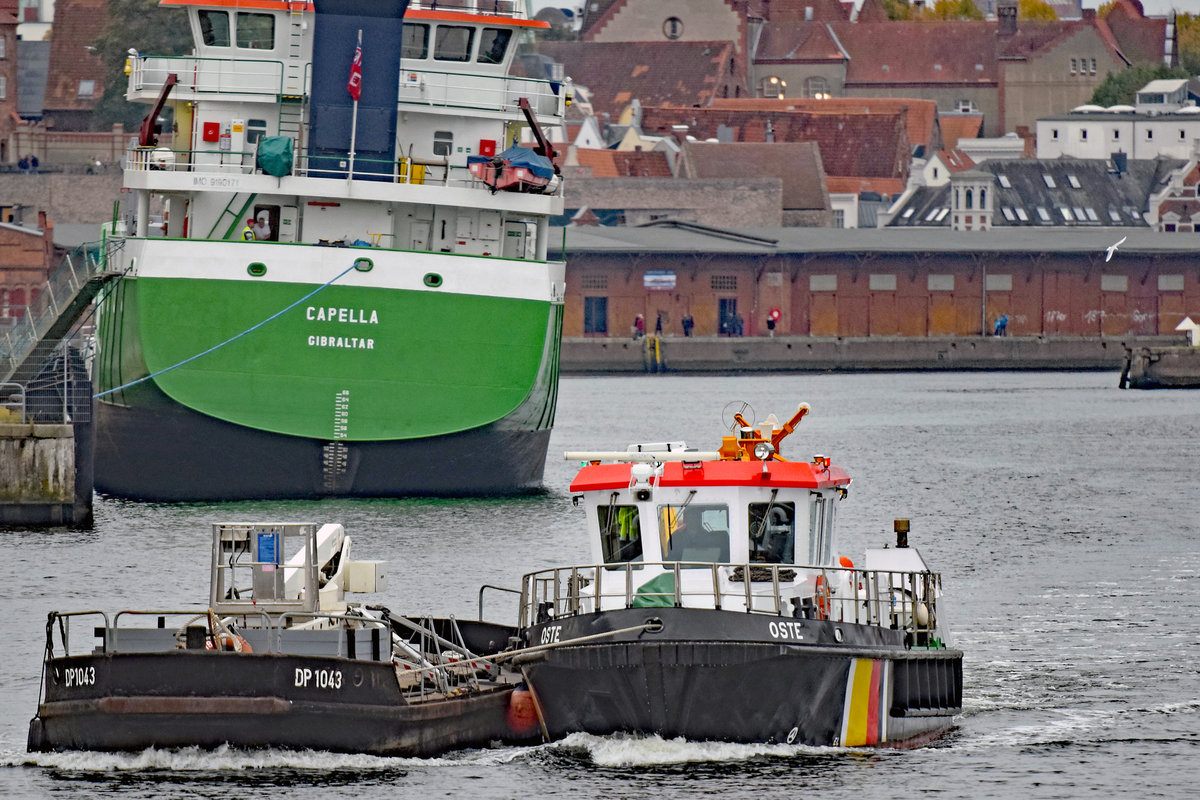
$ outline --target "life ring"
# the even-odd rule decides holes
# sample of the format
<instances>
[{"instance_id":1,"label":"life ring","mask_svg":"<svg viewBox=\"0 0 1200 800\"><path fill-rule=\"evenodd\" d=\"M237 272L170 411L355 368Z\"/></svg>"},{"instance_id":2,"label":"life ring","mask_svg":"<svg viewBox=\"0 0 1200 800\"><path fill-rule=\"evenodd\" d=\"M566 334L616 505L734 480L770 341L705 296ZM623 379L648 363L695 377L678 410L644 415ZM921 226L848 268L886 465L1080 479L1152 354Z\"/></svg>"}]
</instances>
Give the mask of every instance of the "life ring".
<instances>
[{"instance_id":1,"label":"life ring","mask_svg":"<svg viewBox=\"0 0 1200 800\"><path fill-rule=\"evenodd\" d=\"M210 650L232 651L242 653L253 653L251 645L244 638L239 635L223 632L219 632L215 636L206 638L205 647Z\"/></svg>"},{"instance_id":2,"label":"life ring","mask_svg":"<svg viewBox=\"0 0 1200 800\"><path fill-rule=\"evenodd\" d=\"M817 619L822 620L828 620L830 617L831 597L831 588L825 579L823 575L816 577L815 594Z\"/></svg>"}]
</instances>

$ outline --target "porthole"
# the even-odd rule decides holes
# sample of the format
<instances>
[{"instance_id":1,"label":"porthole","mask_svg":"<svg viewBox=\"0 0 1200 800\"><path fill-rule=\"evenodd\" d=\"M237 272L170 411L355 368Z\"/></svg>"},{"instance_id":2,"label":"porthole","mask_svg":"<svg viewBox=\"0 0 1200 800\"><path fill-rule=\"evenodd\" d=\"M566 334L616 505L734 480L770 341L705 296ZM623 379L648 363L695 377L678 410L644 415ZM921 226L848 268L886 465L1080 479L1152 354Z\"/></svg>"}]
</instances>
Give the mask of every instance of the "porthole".
<instances>
[{"instance_id":1,"label":"porthole","mask_svg":"<svg viewBox=\"0 0 1200 800\"><path fill-rule=\"evenodd\" d=\"M364 272L370 272L373 268L373 262L370 258L360 257L354 261L354 267L357 271Z\"/></svg>"},{"instance_id":2,"label":"porthole","mask_svg":"<svg viewBox=\"0 0 1200 800\"><path fill-rule=\"evenodd\" d=\"M434 288L440 287L443 283L443 279L441 275L436 273L427 273L423 278L425 285Z\"/></svg>"},{"instance_id":3,"label":"porthole","mask_svg":"<svg viewBox=\"0 0 1200 800\"><path fill-rule=\"evenodd\" d=\"M261 262L253 262L248 265L247 270L248 274L254 277L261 277L265 275L267 271L267 268L265 264Z\"/></svg>"}]
</instances>

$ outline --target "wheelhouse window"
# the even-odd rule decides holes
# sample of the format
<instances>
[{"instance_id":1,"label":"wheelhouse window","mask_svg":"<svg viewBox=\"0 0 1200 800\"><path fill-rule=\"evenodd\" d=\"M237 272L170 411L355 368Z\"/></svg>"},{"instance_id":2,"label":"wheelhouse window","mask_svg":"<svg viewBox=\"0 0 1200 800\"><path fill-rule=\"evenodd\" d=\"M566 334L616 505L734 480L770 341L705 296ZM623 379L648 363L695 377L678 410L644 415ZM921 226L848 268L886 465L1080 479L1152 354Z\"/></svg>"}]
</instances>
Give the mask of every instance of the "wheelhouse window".
<instances>
[{"instance_id":1,"label":"wheelhouse window","mask_svg":"<svg viewBox=\"0 0 1200 800\"><path fill-rule=\"evenodd\" d=\"M835 506L834 500L818 492L813 492L810 508L810 539L809 556L810 564L817 565L826 564L830 562L832 555L832 535Z\"/></svg>"},{"instance_id":2,"label":"wheelhouse window","mask_svg":"<svg viewBox=\"0 0 1200 800\"><path fill-rule=\"evenodd\" d=\"M402 46L402 59L426 59L428 56L429 26L424 24L407 23L403 24Z\"/></svg>"},{"instance_id":3,"label":"wheelhouse window","mask_svg":"<svg viewBox=\"0 0 1200 800\"><path fill-rule=\"evenodd\" d=\"M266 50L272 50L275 46L275 19L273 15L269 14L238 12L237 17L237 44L239 48Z\"/></svg>"},{"instance_id":4,"label":"wheelhouse window","mask_svg":"<svg viewBox=\"0 0 1200 800\"><path fill-rule=\"evenodd\" d=\"M231 43L231 29L228 11L199 10L198 15L202 41L205 46L222 47L229 47Z\"/></svg>"},{"instance_id":5,"label":"wheelhouse window","mask_svg":"<svg viewBox=\"0 0 1200 800\"><path fill-rule=\"evenodd\" d=\"M787 564L794 563L795 503L751 503L748 507L749 560L754 563Z\"/></svg>"},{"instance_id":6,"label":"wheelhouse window","mask_svg":"<svg viewBox=\"0 0 1200 800\"><path fill-rule=\"evenodd\" d=\"M464 26L439 25L436 30L434 60L465 62L470 59L475 31L474 27Z\"/></svg>"},{"instance_id":7,"label":"wheelhouse window","mask_svg":"<svg viewBox=\"0 0 1200 800\"><path fill-rule=\"evenodd\" d=\"M617 505L615 503L597 508L602 553L605 564L618 564L643 561L643 547L638 507L631 505Z\"/></svg>"},{"instance_id":8,"label":"wheelhouse window","mask_svg":"<svg viewBox=\"0 0 1200 800\"><path fill-rule=\"evenodd\" d=\"M699 504L685 503L681 505L663 505L658 508L660 540L664 562L728 563L730 556L728 507L723 504Z\"/></svg>"},{"instance_id":9,"label":"wheelhouse window","mask_svg":"<svg viewBox=\"0 0 1200 800\"><path fill-rule=\"evenodd\" d=\"M506 51L513 31L507 29L491 28L483 28L480 38L479 52L476 59L478 63L495 64L503 63Z\"/></svg>"}]
</instances>

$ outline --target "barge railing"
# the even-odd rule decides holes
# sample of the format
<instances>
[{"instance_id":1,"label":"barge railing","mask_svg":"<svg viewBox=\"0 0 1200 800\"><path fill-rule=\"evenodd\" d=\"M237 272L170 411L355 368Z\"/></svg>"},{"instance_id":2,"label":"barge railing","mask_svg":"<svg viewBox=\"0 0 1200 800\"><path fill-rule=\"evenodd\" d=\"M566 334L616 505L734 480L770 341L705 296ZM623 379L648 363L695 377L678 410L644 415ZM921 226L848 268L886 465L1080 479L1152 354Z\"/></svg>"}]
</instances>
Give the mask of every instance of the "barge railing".
<instances>
[{"instance_id":1,"label":"barge railing","mask_svg":"<svg viewBox=\"0 0 1200 800\"><path fill-rule=\"evenodd\" d=\"M519 625L526 627L553 618L624 608L678 607L716 609L780 616L815 619L901 630L922 641L936 631L936 603L941 591L941 574L928 572L906 572L776 564L736 564L701 562L625 563L554 568L524 575Z\"/></svg>"},{"instance_id":2,"label":"barge railing","mask_svg":"<svg viewBox=\"0 0 1200 800\"><path fill-rule=\"evenodd\" d=\"M222 623L232 619L242 622L231 630L251 642L254 653L303 653L320 655L388 661L393 656L390 620L360 615L318 612L290 611L274 616L260 610L221 617ZM55 653L58 644L64 656L104 653L137 652L159 652L185 648L187 628L202 619L207 632L209 608L186 609L121 610L112 617L102 611L50 612L47 625L47 653ZM95 639L87 652L71 652L71 619L85 616L101 616L104 624L93 629ZM352 632L365 629L385 631L386 635L371 634L369 644L360 652ZM119 625L123 617L157 617L158 627ZM293 618L308 618L317 624L308 626L289 624ZM183 619L183 623L168 627L168 618ZM329 635L337 631L348 631L349 636ZM256 625L248 624L249 619L256 619ZM206 638L215 634L208 630Z\"/></svg>"}]
</instances>

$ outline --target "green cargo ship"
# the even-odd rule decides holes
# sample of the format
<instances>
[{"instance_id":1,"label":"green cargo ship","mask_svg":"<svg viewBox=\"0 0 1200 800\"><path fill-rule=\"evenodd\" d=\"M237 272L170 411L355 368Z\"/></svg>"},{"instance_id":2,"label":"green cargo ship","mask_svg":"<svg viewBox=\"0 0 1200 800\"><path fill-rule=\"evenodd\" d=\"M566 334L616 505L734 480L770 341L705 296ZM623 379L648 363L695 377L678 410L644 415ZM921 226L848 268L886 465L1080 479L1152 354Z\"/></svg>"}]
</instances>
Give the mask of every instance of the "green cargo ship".
<instances>
[{"instance_id":1,"label":"green cargo ship","mask_svg":"<svg viewBox=\"0 0 1200 800\"><path fill-rule=\"evenodd\" d=\"M131 56L129 98L172 107L176 132L169 147L145 127L127 159L125 182L135 201L123 233L109 243L109 268L125 275L101 306L94 375L97 388L96 485L103 492L142 499L191 500L326 496L467 495L522 492L539 489L555 407L564 282L564 264L547 260L548 218L563 207L553 148L542 131L561 122L566 85L507 76L519 30L542 25L501 4L483 13L471 2L450 11L401 2L364 4L341 0L312 3L164 0L164 5L184 6L195 36L196 54L184 58ZM511 147L532 138L532 149Z\"/></svg>"}]
</instances>

